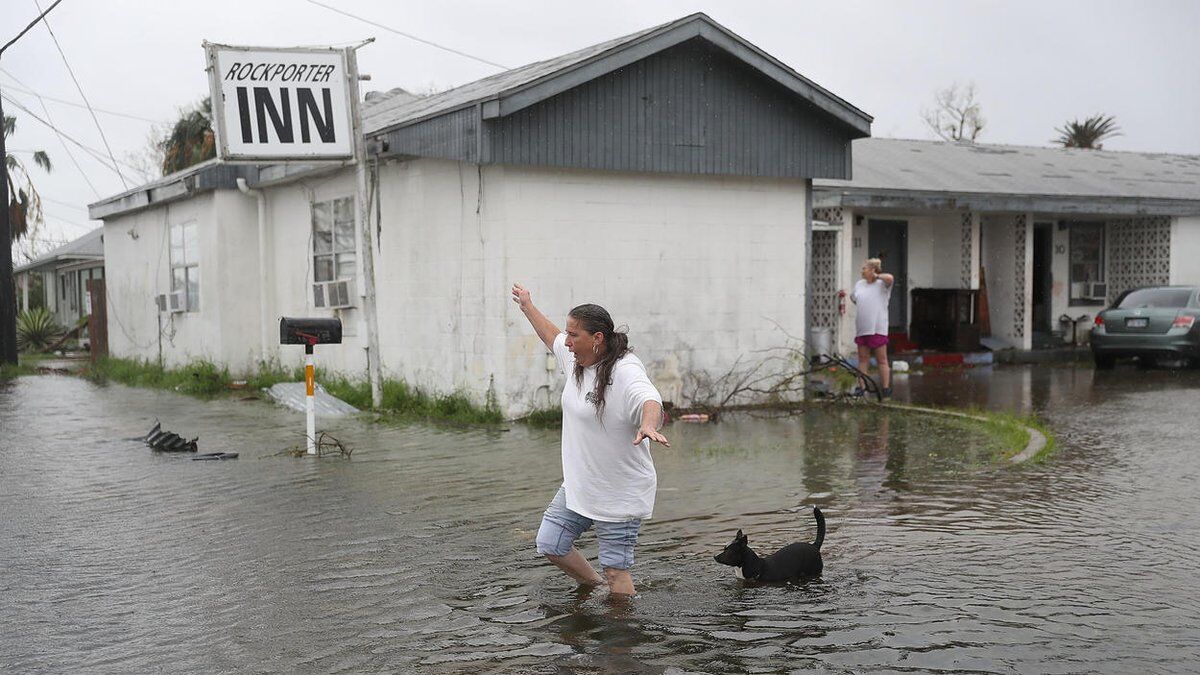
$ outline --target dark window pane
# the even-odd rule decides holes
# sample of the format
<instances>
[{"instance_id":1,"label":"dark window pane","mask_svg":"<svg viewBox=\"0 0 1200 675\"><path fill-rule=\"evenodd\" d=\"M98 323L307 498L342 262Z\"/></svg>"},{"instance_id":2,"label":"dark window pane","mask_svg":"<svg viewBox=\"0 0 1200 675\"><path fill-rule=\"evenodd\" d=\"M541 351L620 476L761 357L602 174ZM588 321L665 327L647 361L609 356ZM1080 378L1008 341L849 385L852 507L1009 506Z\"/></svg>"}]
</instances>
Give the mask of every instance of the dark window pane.
<instances>
[{"instance_id":1,"label":"dark window pane","mask_svg":"<svg viewBox=\"0 0 1200 675\"><path fill-rule=\"evenodd\" d=\"M320 282L329 281L334 279L334 267L333 256L327 255L314 258L314 282Z\"/></svg>"}]
</instances>

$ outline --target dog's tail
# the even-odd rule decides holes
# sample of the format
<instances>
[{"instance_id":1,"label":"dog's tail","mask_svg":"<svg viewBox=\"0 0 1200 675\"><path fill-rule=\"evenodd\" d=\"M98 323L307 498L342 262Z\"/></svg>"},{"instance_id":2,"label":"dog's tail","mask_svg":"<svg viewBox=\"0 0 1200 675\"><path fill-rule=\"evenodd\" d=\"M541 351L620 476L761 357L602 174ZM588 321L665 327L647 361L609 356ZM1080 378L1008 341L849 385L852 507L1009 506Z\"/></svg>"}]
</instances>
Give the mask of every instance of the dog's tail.
<instances>
[{"instance_id":1,"label":"dog's tail","mask_svg":"<svg viewBox=\"0 0 1200 675\"><path fill-rule=\"evenodd\" d=\"M817 548L820 548L825 537L826 531L826 526L825 519L820 509L814 506L813 513L817 523L817 535L815 540L812 545Z\"/></svg>"}]
</instances>

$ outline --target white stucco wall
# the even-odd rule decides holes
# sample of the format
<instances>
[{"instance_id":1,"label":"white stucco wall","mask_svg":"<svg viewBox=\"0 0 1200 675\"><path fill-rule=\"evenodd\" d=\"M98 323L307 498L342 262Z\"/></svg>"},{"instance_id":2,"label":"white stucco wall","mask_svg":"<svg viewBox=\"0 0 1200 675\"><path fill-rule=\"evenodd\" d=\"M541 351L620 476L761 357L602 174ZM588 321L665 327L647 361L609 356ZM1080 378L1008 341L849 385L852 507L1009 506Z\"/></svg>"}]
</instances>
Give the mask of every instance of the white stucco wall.
<instances>
[{"instance_id":1,"label":"white stucco wall","mask_svg":"<svg viewBox=\"0 0 1200 675\"><path fill-rule=\"evenodd\" d=\"M244 353L226 348L226 339L238 339L240 318L246 311L241 284L247 270L241 238L236 229L217 237L219 223L246 220L247 210L241 203L230 200L228 194L207 194L105 221L105 247L110 351L114 356L156 360L161 346L164 364L175 367L199 358L223 363L238 371L248 366ZM200 289L200 310L182 313L158 312L154 296L170 292L169 226L196 222L199 247Z\"/></svg>"},{"instance_id":2,"label":"white stucco wall","mask_svg":"<svg viewBox=\"0 0 1200 675\"><path fill-rule=\"evenodd\" d=\"M510 415L556 401L561 382L547 370L546 352L509 296L510 285L518 280L533 290L535 302L561 326L570 307L587 301L604 305L629 331L632 343L668 399L683 404L694 373L723 374L740 358L751 363L758 352L803 336L805 181L567 171L522 167L487 167L424 159L385 164L381 171L382 225L376 262L381 353L386 376L402 378L431 392L465 391L481 402L490 386ZM206 357L238 372L253 370L258 360L260 324L256 200L226 189L107 221L111 345L114 355L155 359L158 335L153 297L169 288L168 225L193 220L200 224L201 311L164 315L164 361L171 366ZM303 348L277 345L277 316L341 316L345 327L344 344L317 348L318 370L364 377L366 336L361 309L317 310L312 302L311 203L354 195L353 172L346 170L264 190L267 197L267 315L271 317L267 358L290 367L303 361ZM362 292L360 243L358 290Z\"/></svg>"},{"instance_id":3,"label":"white stucco wall","mask_svg":"<svg viewBox=\"0 0 1200 675\"><path fill-rule=\"evenodd\" d=\"M1171 245L1170 278L1172 284L1200 284L1200 216L1174 217L1171 228Z\"/></svg>"},{"instance_id":4,"label":"white stucco wall","mask_svg":"<svg viewBox=\"0 0 1200 675\"><path fill-rule=\"evenodd\" d=\"M909 215L902 218L908 222L908 272L910 289L927 288L961 288L961 215L956 212L923 215Z\"/></svg>"},{"instance_id":5,"label":"white stucco wall","mask_svg":"<svg viewBox=\"0 0 1200 675\"><path fill-rule=\"evenodd\" d=\"M557 322L563 322L568 308L587 301L605 305L618 324L628 324L632 344L666 389L673 388L664 372L677 369L686 381L692 373L724 374L739 358L746 365L764 357L759 351L787 344L787 334L802 339L804 326L804 223L806 210L805 181L543 170L509 166L485 173L484 212L504 236L495 285L503 296L510 282L520 280L533 290L535 301ZM517 308L506 299L500 305L507 337L507 355L517 360L503 389L518 399L546 380L544 352Z\"/></svg>"}]
</instances>

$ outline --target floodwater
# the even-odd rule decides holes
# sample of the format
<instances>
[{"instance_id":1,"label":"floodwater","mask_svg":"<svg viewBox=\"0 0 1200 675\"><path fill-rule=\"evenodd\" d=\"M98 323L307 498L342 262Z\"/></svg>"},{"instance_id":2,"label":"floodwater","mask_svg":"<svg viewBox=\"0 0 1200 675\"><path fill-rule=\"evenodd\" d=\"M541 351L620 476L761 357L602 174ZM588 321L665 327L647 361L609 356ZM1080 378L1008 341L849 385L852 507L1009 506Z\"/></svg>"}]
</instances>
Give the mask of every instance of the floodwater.
<instances>
[{"instance_id":1,"label":"floodwater","mask_svg":"<svg viewBox=\"0 0 1200 675\"><path fill-rule=\"evenodd\" d=\"M667 426L674 447L654 449L661 483L655 517L643 527L634 574L640 595L627 603L579 590L533 551L533 533L560 477L556 429L460 430L339 420L320 425L353 447L351 459L293 457L279 452L302 441L303 417L263 402L210 401L59 376L26 377L0 386L0 640L0 670L8 672L777 672L781 671L1188 672L1200 661L1200 491L1195 490L1200 468L1200 373L1015 367L907 377L896 385L898 399L1039 412L1059 434L1059 451L1045 463L1014 467L990 460L989 440L967 427L926 416L883 413L869 406L819 407L786 419L728 418L719 424ZM820 579L792 586L751 586L711 559L740 527L759 552L813 537L812 504L826 513L825 573ZM201 452L241 452L237 461L203 462L151 451L138 441L157 416L169 430L200 437ZM594 559L595 539L585 534L583 551Z\"/></svg>"}]
</instances>

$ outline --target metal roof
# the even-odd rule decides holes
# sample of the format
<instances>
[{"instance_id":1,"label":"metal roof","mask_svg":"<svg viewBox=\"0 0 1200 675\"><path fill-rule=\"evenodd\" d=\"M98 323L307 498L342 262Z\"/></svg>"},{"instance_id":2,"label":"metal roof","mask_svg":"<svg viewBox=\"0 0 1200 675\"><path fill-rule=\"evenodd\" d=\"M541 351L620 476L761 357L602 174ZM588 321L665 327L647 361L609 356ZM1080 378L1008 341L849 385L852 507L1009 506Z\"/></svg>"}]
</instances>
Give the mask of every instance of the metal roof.
<instances>
[{"instance_id":1,"label":"metal roof","mask_svg":"<svg viewBox=\"0 0 1200 675\"><path fill-rule=\"evenodd\" d=\"M483 114L485 118L507 115L622 66L689 39L699 36L739 54L742 58L823 110L865 135L870 133L871 117L803 76L719 24L703 13L696 13L677 20L547 60L512 69L450 90L413 101L400 99L386 100L363 108L364 133L374 134L479 104L490 104Z\"/></svg>"},{"instance_id":2,"label":"metal roof","mask_svg":"<svg viewBox=\"0 0 1200 675\"><path fill-rule=\"evenodd\" d=\"M1108 205L1124 202L1138 202L1151 212L1156 205L1169 208L1171 215L1182 211L1200 212L1200 156L1167 154L876 138L866 138L853 141L854 171L852 180L814 180L814 189L826 196L837 193L849 198L860 196L948 195L1038 198L1047 203L1068 199Z\"/></svg>"},{"instance_id":3,"label":"metal roof","mask_svg":"<svg viewBox=\"0 0 1200 675\"><path fill-rule=\"evenodd\" d=\"M76 262L82 260L102 260L104 256L103 233L103 227L98 227L84 235L52 250L32 261L15 268L13 273L18 273L60 262Z\"/></svg>"}]
</instances>

